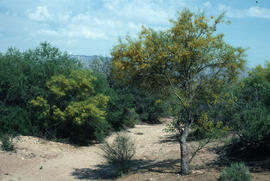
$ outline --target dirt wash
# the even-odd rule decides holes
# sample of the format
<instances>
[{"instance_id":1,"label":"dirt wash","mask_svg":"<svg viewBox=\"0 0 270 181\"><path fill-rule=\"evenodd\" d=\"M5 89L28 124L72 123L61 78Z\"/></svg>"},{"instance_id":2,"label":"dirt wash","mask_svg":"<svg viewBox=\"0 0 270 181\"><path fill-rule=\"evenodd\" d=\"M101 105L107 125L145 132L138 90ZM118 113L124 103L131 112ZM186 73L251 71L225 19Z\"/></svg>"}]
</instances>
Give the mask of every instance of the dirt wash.
<instances>
[{"instance_id":1,"label":"dirt wash","mask_svg":"<svg viewBox=\"0 0 270 181\"><path fill-rule=\"evenodd\" d=\"M67 181L90 180L112 180L109 173L110 168L102 157L99 145L88 146L84 147L75 147L68 144L59 143L33 137L25 136L20 136L14 139L16 151L12 152L6 152L0 151L0 181ZM133 139L136 145L136 154L134 159L143 166L138 169L117 179L121 181L144 180L178 180L189 181L202 180L209 181L218 179L221 168L217 166L208 166L215 162L218 156L211 148L217 146L216 142L211 144L199 152L192 162L191 166L193 170L190 176L182 176L178 174L180 168L179 159L179 146L171 133L163 132L166 127L166 123L154 125L137 125L133 128L126 130L127 134ZM252 173L253 180L270 181L270 171ZM112 141L116 134L112 134L107 140ZM195 142L189 142L189 147L198 144Z\"/></svg>"}]
</instances>

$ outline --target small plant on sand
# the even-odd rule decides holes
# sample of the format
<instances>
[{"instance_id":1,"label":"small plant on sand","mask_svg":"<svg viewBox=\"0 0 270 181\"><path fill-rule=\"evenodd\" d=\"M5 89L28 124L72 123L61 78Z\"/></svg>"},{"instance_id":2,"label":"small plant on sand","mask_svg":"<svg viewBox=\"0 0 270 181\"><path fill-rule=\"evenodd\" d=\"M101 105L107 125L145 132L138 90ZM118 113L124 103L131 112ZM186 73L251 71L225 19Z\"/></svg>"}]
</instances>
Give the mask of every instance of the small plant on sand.
<instances>
[{"instance_id":1,"label":"small plant on sand","mask_svg":"<svg viewBox=\"0 0 270 181\"><path fill-rule=\"evenodd\" d=\"M1 150L6 151L10 151L14 150L14 146L12 141L13 137L13 136L5 134L3 135L0 136L1 143L2 141Z\"/></svg>"},{"instance_id":2,"label":"small plant on sand","mask_svg":"<svg viewBox=\"0 0 270 181\"><path fill-rule=\"evenodd\" d=\"M220 180L223 181L250 181L252 180L251 177L248 167L243 163L232 163L231 166L223 170L220 175Z\"/></svg>"},{"instance_id":3,"label":"small plant on sand","mask_svg":"<svg viewBox=\"0 0 270 181\"><path fill-rule=\"evenodd\" d=\"M125 134L118 134L112 143L110 144L107 142L101 145L101 149L103 152L103 156L107 161L110 164L115 168L116 173L120 175L124 173L126 173L131 169L132 163L131 165L131 160L134 155L136 150L134 142L130 139L130 137Z\"/></svg>"}]
</instances>

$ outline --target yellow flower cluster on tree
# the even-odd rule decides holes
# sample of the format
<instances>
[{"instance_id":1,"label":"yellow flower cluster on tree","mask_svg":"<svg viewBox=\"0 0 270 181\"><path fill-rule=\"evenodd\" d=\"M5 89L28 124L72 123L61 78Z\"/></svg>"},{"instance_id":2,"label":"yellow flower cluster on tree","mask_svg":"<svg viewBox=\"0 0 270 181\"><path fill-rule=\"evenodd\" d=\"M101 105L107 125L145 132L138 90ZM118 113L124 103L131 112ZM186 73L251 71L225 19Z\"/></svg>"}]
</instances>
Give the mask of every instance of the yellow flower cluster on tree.
<instances>
[{"instance_id":1,"label":"yellow flower cluster on tree","mask_svg":"<svg viewBox=\"0 0 270 181\"><path fill-rule=\"evenodd\" d=\"M109 98L102 94L97 94L94 89L93 83L96 79L91 71L87 70L76 70L72 71L70 75L66 77L62 75L55 76L51 78L51 80L47 82L47 86L51 93L47 99L40 97L38 97L30 102L35 108L39 108L42 119L48 118L52 120L49 121L58 122L63 122L70 121L77 125L80 125L87 122L96 121L101 121L105 120L106 111L105 111Z\"/></svg>"},{"instance_id":2,"label":"yellow flower cluster on tree","mask_svg":"<svg viewBox=\"0 0 270 181\"><path fill-rule=\"evenodd\" d=\"M36 98L36 99L30 101L30 105L31 104L35 107L39 109L41 116L41 117L45 118L49 116L50 108L49 103L48 105L48 101L43 98L39 96L37 97Z\"/></svg>"},{"instance_id":3,"label":"yellow flower cluster on tree","mask_svg":"<svg viewBox=\"0 0 270 181\"><path fill-rule=\"evenodd\" d=\"M197 124L194 124L193 128L195 131L196 132L202 136L202 138L210 138L214 139L216 138L220 138L229 131L232 129L226 125L225 127L222 121L216 121L216 122L213 120L209 120L208 115L204 112L202 112L199 118L196 123Z\"/></svg>"},{"instance_id":4,"label":"yellow flower cluster on tree","mask_svg":"<svg viewBox=\"0 0 270 181\"><path fill-rule=\"evenodd\" d=\"M60 110L59 108L54 105L52 107L52 115L53 113L52 117L54 120L63 121L65 121L66 117L66 116L65 112Z\"/></svg>"}]
</instances>

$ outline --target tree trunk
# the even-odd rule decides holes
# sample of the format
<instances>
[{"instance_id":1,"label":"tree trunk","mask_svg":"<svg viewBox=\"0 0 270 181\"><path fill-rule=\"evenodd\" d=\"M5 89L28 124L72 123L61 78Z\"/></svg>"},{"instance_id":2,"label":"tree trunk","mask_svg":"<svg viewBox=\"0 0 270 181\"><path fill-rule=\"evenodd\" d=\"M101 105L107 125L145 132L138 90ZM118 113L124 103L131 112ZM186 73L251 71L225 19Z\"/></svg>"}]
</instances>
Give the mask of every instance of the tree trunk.
<instances>
[{"instance_id":1,"label":"tree trunk","mask_svg":"<svg viewBox=\"0 0 270 181\"><path fill-rule=\"evenodd\" d=\"M181 136L180 143L180 148L181 154L180 152L181 156L180 154L181 158L180 156L181 160L181 174L186 175L188 175L190 173L189 158L189 153L186 142L186 137Z\"/></svg>"},{"instance_id":2,"label":"tree trunk","mask_svg":"<svg viewBox=\"0 0 270 181\"><path fill-rule=\"evenodd\" d=\"M191 125L192 125L193 119L190 119L190 121L186 122L183 131L182 129L178 129L180 133L178 141L179 141L180 146L180 150L181 170L181 174L186 175L188 175L190 172L189 152L186 141L188 136Z\"/></svg>"}]
</instances>

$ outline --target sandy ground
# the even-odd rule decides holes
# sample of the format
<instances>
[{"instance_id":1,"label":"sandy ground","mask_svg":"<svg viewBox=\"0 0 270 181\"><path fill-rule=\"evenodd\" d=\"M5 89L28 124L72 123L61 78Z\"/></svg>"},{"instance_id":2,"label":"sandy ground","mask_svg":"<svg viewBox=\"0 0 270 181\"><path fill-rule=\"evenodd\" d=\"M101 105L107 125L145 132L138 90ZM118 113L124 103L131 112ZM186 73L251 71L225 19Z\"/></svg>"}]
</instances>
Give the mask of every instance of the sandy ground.
<instances>
[{"instance_id":1,"label":"sandy ground","mask_svg":"<svg viewBox=\"0 0 270 181\"><path fill-rule=\"evenodd\" d=\"M33 137L20 136L14 140L15 142L16 151L8 153L0 150L0 180L7 181L62 181L95 180L112 180L111 173L111 169L102 157L99 145L84 147L76 147L66 144L49 141ZM179 146L172 137L172 135L163 131L166 126L165 124L159 124L157 125L136 125L135 128L129 129L127 132L136 144L136 154L135 159L139 167L132 172L117 179L121 181L138 180L184 180L188 181L203 180L207 181L219 179L219 172L223 168L214 163L218 157L213 148L218 146L216 142L209 145L198 154L194 159L192 163L193 172L188 176L182 176L178 174L180 168L179 163ZM269 170L252 173L253 180L270 181L270 174ZM115 133L107 139L109 141L113 140ZM189 145L196 145L196 142L190 142Z\"/></svg>"}]
</instances>

